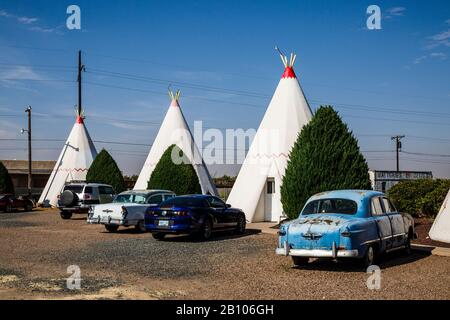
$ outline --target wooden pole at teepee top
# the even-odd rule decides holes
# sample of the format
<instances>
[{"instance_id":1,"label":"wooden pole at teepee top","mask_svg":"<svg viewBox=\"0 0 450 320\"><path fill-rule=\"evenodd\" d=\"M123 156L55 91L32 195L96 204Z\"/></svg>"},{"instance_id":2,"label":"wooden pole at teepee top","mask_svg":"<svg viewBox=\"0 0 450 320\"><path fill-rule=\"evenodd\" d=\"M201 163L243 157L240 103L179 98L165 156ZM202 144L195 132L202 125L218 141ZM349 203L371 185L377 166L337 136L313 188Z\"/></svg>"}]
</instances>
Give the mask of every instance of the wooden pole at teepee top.
<instances>
[{"instance_id":1,"label":"wooden pole at teepee top","mask_svg":"<svg viewBox=\"0 0 450 320\"><path fill-rule=\"evenodd\" d=\"M85 69L85 67L82 63L81 54L81 50L79 50L78 53L78 76L77 80L78 84L78 101L77 112L77 116L83 117L82 100L82 73Z\"/></svg>"}]
</instances>

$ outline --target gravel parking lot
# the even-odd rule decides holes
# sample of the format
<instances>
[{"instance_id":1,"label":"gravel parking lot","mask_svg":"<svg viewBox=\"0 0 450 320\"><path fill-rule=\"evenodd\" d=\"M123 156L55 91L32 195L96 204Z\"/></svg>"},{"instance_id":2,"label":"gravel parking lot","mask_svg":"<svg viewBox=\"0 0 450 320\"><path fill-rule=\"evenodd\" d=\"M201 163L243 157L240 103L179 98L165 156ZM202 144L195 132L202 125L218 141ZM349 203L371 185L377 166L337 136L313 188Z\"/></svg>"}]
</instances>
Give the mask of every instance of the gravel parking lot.
<instances>
[{"instance_id":1,"label":"gravel parking lot","mask_svg":"<svg viewBox=\"0 0 450 320\"><path fill-rule=\"evenodd\" d=\"M349 262L334 262L326 260L314 260L307 268L293 268L290 258L275 256L276 236L262 233L250 228L244 236L236 236L228 233L218 234L209 242L199 242L184 236L172 236L163 241L154 240L150 234L140 234L131 229L121 229L115 234L107 233L102 226L86 224L84 215L75 216L72 220L62 220L56 210L41 210L32 212L0 213L0 299L30 299L153 299L450 299L450 258L433 256L423 252L415 252L409 257L400 253L390 254L379 262L382 274L380 290L369 290L366 285L368 275ZM80 290L68 290L66 284L68 265L80 266L82 282Z\"/></svg>"}]
</instances>

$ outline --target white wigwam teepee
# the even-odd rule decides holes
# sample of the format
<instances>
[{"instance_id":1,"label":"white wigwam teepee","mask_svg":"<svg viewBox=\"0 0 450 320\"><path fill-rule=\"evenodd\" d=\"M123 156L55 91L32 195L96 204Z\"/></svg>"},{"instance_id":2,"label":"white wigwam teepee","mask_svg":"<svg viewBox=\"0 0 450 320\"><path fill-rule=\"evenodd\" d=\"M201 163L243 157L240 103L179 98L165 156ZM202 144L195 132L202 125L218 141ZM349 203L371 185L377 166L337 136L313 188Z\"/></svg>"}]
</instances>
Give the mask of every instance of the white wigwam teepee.
<instances>
[{"instance_id":1,"label":"white wigwam teepee","mask_svg":"<svg viewBox=\"0 0 450 320\"><path fill-rule=\"evenodd\" d=\"M164 152L173 144L177 145L183 152L194 168L198 177L201 188L203 194L217 195L217 191L206 166L198 149L181 110L178 100L179 100L180 91L177 91L176 94L169 90L169 95L171 102L167 112L157 135L153 143L148 156L133 189L138 190L147 189L148 182L152 173Z\"/></svg>"},{"instance_id":2,"label":"white wigwam teepee","mask_svg":"<svg viewBox=\"0 0 450 320\"><path fill-rule=\"evenodd\" d=\"M312 112L297 79L293 69L296 56L291 52L289 63L287 57L277 49L279 52L285 68L284 72L259 127L230 194L227 200L232 206L240 208L245 212L248 221L252 222L267 221L278 221L283 214L280 193L280 186L287 164L287 157L303 126L309 122L312 117Z\"/></svg>"},{"instance_id":3,"label":"white wigwam teepee","mask_svg":"<svg viewBox=\"0 0 450 320\"><path fill-rule=\"evenodd\" d=\"M42 193L38 202L42 204L48 201L50 205L55 206L57 205L57 198L66 182L75 181L81 181L85 180L87 172L97 153L94 145L84 124L84 118L81 111L78 111L76 121L63 148L47 183Z\"/></svg>"},{"instance_id":4,"label":"white wigwam teepee","mask_svg":"<svg viewBox=\"0 0 450 320\"><path fill-rule=\"evenodd\" d=\"M446 197L434 222L429 232L429 235L432 240L450 243L450 190L449 190Z\"/></svg>"}]
</instances>

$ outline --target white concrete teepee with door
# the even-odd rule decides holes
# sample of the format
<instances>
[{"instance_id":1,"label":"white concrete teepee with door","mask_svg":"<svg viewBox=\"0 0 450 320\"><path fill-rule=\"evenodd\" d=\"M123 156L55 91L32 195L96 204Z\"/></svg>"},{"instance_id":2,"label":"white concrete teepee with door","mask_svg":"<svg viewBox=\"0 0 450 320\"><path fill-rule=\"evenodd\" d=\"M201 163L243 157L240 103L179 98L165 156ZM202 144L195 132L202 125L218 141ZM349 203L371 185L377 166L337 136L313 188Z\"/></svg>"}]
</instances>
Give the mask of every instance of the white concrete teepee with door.
<instances>
[{"instance_id":1,"label":"white concrete teepee with door","mask_svg":"<svg viewBox=\"0 0 450 320\"><path fill-rule=\"evenodd\" d=\"M38 203L43 204L48 203L53 206L57 206L57 198L66 182L75 181L84 181L89 168L96 156L97 152L84 123L84 118L82 111L78 110L76 121L62 150L48 181L39 199Z\"/></svg>"},{"instance_id":2,"label":"white concrete teepee with door","mask_svg":"<svg viewBox=\"0 0 450 320\"><path fill-rule=\"evenodd\" d=\"M206 166L195 142L191 132L181 110L179 103L180 90L175 93L169 90L169 95L171 102L167 112L157 135L151 147L150 151L134 187L135 190L147 189L148 182L152 173L164 152L173 144L177 145L183 152L194 168L198 177L201 188L203 194L217 195L217 191Z\"/></svg>"},{"instance_id":3,"label":"white concrete teepee with door","mask_svg":"<svg viewBox=\"0 0 450 320\"><path fill-rule=\"evenodd\" d=\"M312 117L312 112L297 79L293 69L296 56L291 53L290 60L276 48L280 54L285 69L248 152L232 190L227 200L232 206L243 209L249 222L278 221L283 214L280 193L280 187L287 164L287 157L303 126L309 122Z\"/></svg>"},{"instance_id":4,"label":"white concrete teepee with door","mask_svg":"<svg viewBox=\"0 0 450 320\"><path fill-rule=\"evenodd\" d=\"M450 190L449 190L446 197L434 222L429 232L429 235L432 240L450 243Z\"/></svg>"}]
</instances>

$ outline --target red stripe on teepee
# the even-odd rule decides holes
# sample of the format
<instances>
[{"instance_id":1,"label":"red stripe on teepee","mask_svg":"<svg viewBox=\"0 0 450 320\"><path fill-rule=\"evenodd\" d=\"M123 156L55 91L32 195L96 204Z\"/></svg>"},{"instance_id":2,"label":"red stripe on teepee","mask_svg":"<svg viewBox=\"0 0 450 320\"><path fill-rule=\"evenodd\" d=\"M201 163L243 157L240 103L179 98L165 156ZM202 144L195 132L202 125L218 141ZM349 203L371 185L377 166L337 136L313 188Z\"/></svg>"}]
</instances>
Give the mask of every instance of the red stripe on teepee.
<instances>
[{"instance_id":1,"label":"red stripe on teepee","mask_svg":"<svg viewBox=\"0 0 450 320\"><path fill-rule=\"evenodd\" d=\"M81 116L77 116L76 123L81 124L83 124L83 118Z\"/></svg>"},{"instance_id":2,"label":"red stripe on teepee","mask_svg":"<svg viewBox=\"0 0 450 320\"><path fill-rule=\"evenodd\" d=\"M286 67L282 76L282 78L296 78L295 72L294 71L292 67Z\"/></svg>"}]
</instances>

